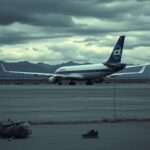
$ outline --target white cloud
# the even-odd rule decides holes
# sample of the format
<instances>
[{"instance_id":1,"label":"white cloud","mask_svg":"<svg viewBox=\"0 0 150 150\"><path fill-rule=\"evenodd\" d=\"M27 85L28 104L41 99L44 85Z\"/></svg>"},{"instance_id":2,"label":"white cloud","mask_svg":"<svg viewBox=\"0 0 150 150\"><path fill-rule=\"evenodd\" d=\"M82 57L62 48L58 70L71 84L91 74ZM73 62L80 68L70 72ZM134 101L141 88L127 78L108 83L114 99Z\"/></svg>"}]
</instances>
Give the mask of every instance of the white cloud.
<instances>
[{"instance_id":1,"label":"white cloud","mask_svg":"<svg viewBox=\"0 0 150 150\"><path fill-rule=\"evenodd\" d=\"M149 41L150 29L150 10L150 1L130 0L124 1L118 0L114 1L94 0L80 1L82 0L72 1L68 0L62 1L61 5L58 5L59 0L38 0L35 7L35 0L29 1L22 0L22 3L18 0L14 0L16 3L9 4L9 0L5 0L4 2L1 2L0 9L0 59L6 61L21 61L25 60L33 62L37 62L42 61L51 64L55 64L68 61L90 62L97 63L105 61L110 54L117 39L121 35L126 35L125 48L123 55L123 61L128 63L143 63L150 62L150 45ZM8 8L8 10L3 8Z\"/></svg>"}]
</instances>

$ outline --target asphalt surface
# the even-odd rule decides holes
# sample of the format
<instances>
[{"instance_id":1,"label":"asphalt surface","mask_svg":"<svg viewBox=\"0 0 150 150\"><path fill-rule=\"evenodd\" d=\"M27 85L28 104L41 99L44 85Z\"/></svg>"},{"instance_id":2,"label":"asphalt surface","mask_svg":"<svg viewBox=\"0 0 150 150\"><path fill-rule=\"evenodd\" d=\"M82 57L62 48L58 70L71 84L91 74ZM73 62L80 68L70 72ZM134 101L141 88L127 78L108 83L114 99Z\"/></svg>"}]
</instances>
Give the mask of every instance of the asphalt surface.
<instances>
[{"instance_id":1,"label":"asphalt surface","mask_svg":"<svg viewBox=\"0 0 150 150\"><path fill-rule=\"evenodd\" d=\"M0 121L6 120L9 118L16 120L20 120L43 121L47 120L50 121L60 121L71 120L75 121L82 120L93 120L110 119L114 118L114 93L113 84L108 85L104 84L102 85L86 86L82 85L74 86L67 86L45 85L0 85ZM115 102L116 118L150 118L150 84L117 84L115 92Z\"/></svg>"},{"instance_id":2,"label":"asphalt surface","mask_svg":"<svg viewBox=\"0 0 150 150\"><path fill-rule=\"evenodd\" d=\"M138 122L108 123L86 124L63 124L63 121L87 121L107 119L114 119L114 90L112 84L105 85L83 86L85 85L73 86L67 86L39 85L0 85L0 121L4 121L10 118L15 120L46 121L52 121L56 123L55 125L33 125L31 128L33 133L29 139L16 139L9 141L6 139L0 139L0 148L6 150L38 150L45 149L60 150L58 149L67 150L106 150L149 150L150 144L150 122ZM142 119L146 118L150 118L150 84L120 84L116 86L116 99L115 97L116 105L116 118L138 118ZM100 138L96 139L82 139L81 135L90 129L97 129L100 134ZM62 124L57 124L60 120Z\"/></svg>"},{"instance_id":3,"label":"asphalt surface","mask_svg":"<svg viewBox=\"0 0 150 150\"><path fill-rule=\"evenodd\" d=\"M71 125L43 125L39 126L39 125L31 127L33 133L30 138L24 139L15 139L11 141L9 141L6 139L0 139L0 146L2 150L149 150L150 146L150 123L139 122L137 122L132 123L115 123L93 124ZM89 129L93 129L93 128L98 130L100 134L100 137L96 139L83 139L81 136L82 134L87 132Z\"/></svg>"}]
</instances>

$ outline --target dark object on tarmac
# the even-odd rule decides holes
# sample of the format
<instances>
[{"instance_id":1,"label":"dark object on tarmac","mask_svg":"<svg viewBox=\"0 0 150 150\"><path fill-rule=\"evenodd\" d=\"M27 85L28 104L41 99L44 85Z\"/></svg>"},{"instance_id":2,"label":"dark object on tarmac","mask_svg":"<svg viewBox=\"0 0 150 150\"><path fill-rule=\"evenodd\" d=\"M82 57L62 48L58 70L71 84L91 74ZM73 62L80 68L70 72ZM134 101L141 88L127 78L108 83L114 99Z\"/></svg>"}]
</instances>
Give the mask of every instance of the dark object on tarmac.
<instances>
[{"instance_id":1,"label":"dark object on tarmac","mask_svg":"<svg viewBox=\"0 0 150 150\"><path fill-rule=\"evenodd\" d=\"M8 138L10 140L14 138L25 138L29 137L32 133L32 131L30 129L30 124L27 122L23 121L15 122L11 120L9 120L6 122L0 123L0 136L3 138Z\"/></svg>"},{"instance_id":2,"label":"dark object on tarmac","mask_svg":"<svg viewBox=\"0 0 150 150\"><path fill-rule=\"evenodd\" d=\"M89 130L86 134L82 134L82 137L85 138L98 138L99 136L99 134L97 130L91 129L93 130Z\"/></svg>"}]
</instances>

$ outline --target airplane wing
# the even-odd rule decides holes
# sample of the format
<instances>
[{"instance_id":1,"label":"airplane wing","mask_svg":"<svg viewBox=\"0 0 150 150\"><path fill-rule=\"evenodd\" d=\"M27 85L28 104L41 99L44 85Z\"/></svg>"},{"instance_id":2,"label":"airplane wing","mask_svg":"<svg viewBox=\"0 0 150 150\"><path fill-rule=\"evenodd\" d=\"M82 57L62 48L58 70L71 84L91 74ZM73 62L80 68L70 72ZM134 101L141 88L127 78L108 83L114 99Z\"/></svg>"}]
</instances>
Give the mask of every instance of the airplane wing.
<instances>
[{"instance_id":1,"label":"airplane wing","mask_svg":"<svg viewBox=\"0 0 150 150\"><path fill-rule=\"evenodd\" d=\"M41 76L45 76L49 77L53 76L61 79L63 78L64 79L83 79L84 77L82 75L73 73L71 74L59 74L45 73L30 72L13 71L10 71L6 70L6 69L2 63L1 65L1 69L2 67L3 72L15 74L23 74L28 75Z\"/></svg>"},{"instance_id":2,"label":"airplane wing","mask_svg":"<svg viewBox=\"0 0 150 150\"><path fill-rule=\"evenodd\" d=\"M141 70L137 72L122 72L124 73L121 72L115 73L107 77L113 77L117 76L126 75L138 74L142 74L144 71L146 67L146 65L149 65L147 64L144 65L140 65L130 66L125 67L128 68L132 68L142 66Z\"/></svg>"},{"instance_id":3,"label":"airplane wing","mask_svg":"<svg viewBox=\"0 0 150 150\"><path fill-rule=\"evenodd\" d=\"M6 69L2 63L1 65L1 69L2 67L3 72L7 73L18 74L32 75L37 76L47 76L48 77L53 76L56 74L46 73L42 73L30 72L26 72L14 71L10 71L6 70Z\"/></svg>"},{"instance_id":4,"label":"airplane wing","mask_svg":"<svg viewBox=\"0 0 150 150\"><path fill-rule=\"evenodd\" d=\"M134 65L126 66L126 68L132 68L139 67L143 67L149 65L150 65L149 63L144 63L146 64Z\"/></svg>"}]
</instances>

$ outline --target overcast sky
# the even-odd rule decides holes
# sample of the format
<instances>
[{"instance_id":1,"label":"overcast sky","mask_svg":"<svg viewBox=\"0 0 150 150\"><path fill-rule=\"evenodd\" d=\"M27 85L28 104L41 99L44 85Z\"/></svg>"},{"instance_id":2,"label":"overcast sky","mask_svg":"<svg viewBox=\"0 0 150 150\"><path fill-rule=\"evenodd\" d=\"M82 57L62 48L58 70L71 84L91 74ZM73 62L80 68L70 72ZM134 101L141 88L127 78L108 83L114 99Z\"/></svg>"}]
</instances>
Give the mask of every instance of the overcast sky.
<instances>
[{"instance_id":1,"label":"overcast sky","mask_svg":"<svg viewBox=\"0 0 150 150\"><path fill-rule=\"evenodd\" d=\"M0 60L7 61L29 61L34 63L41 62L52 64L56 64L69 61L99 63L106 61L110 54L117 40L120 35L126 35L122 62L138 64L150 62L150 0L0 0Z\"/></svg>"}]
</instances>

